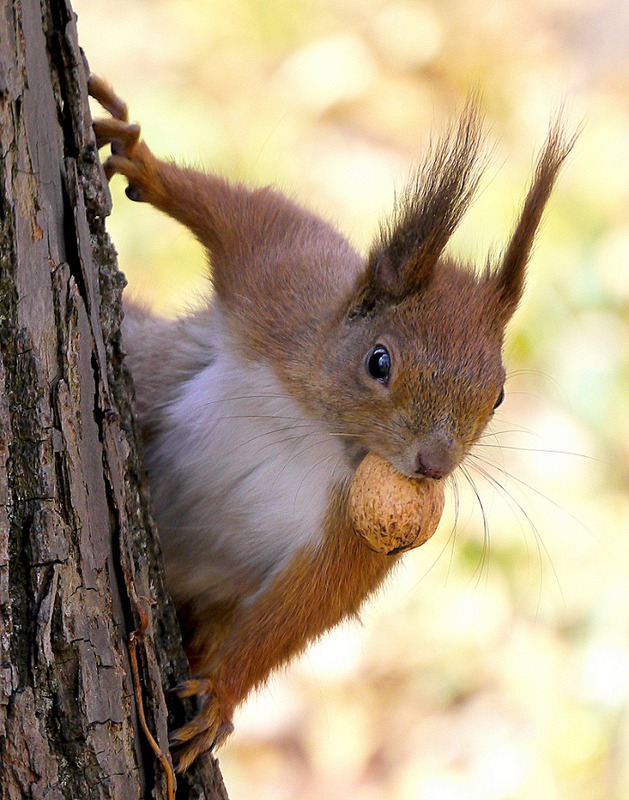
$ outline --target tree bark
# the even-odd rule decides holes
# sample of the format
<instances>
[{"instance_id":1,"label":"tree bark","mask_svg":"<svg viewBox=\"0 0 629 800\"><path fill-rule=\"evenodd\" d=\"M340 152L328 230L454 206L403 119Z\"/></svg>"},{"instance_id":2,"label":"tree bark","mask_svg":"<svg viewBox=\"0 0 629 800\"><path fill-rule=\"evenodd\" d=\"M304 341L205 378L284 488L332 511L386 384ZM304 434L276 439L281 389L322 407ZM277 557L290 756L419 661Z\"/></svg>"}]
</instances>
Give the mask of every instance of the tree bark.
<instances>
[{"instance_id":1,"label":"tree bark","mask_svg":"<svg viewBox=\"0 0 629 800\"><path fill-rule=\"evenodd\" d=\"M168 772L155 756L139 724L129 652L129 635L138 627L142 609L149 615L146 631L137 638L140 681L148 726L162 751L168 752L168 729L190 711L167 693L188 674L175 613L164 587L160 553L150 515L130 404L131 384L123 364L119 334L123 284L103 222L110 205L93 137L87 98L86 71L69 2L62 0L11 0L0 9L0 777L0 799L168 798ZM177 798L227 798L214 760L208 757L177 783Z\"/></svg>"}]
</instances>

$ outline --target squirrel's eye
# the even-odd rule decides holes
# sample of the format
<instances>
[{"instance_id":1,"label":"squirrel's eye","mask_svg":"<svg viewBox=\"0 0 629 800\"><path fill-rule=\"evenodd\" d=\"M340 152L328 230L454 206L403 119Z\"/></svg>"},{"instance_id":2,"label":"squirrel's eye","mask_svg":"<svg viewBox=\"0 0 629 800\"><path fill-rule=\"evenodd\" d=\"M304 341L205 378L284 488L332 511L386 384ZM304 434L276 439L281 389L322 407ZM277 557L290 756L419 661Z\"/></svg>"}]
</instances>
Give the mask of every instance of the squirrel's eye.
<instances>
[{"instance_id":1,"label":"squirrel's eye","mask_svg":"<svg viewBox=\"0 0 629 800\"><path fill-rule=\"evenodd\" d=\"M499 394L494 405L494 410L499 407L502 403L505 397L504 387L501 389Z\"/></svg>"},{"instance_id":2,"label":"squirrel's eye","mask_svg":"<svg viewBox=\"0 0 629 800\"><path fill-rule=\"evenodd\" d=\"M391 364L391 358L387 349L383 345L377 344L370 352L367 358L366 365L369 375L376 380L384 384L388 383Z\"/></svg>"}]
</instances>

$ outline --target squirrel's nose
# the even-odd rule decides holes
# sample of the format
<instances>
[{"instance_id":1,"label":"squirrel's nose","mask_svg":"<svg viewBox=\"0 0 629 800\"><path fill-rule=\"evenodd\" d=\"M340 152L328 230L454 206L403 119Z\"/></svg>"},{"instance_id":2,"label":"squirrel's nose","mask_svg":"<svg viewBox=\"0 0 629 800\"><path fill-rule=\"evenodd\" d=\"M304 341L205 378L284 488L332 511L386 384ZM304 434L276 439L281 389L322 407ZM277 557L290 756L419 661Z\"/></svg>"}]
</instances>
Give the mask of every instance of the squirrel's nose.
<instances>
[{"instance_id":1,"label":"squirrel's nose","mask_svg":"<svg viewBox=\"0 0 629 800\"><path fill-rule=\"evenodd\" d=\"M421 475L437 480L441 479L447 474L447 470L442 465L429 463L425 464L420 453L417 458L417 465L416 472Z\"/></svg>"},{"instance_id":2,"label":"squirrel's nose","mask_svg":"<svg viewBox=\"0 0 629 800\"><path fill-rule=\"evenodd\" d=\"M417 474L437 480L443 479L456 467L456 458L454 442L449 437L435 436L421 442L415 461L415 470Z\"/></svg>"}]
</instances>

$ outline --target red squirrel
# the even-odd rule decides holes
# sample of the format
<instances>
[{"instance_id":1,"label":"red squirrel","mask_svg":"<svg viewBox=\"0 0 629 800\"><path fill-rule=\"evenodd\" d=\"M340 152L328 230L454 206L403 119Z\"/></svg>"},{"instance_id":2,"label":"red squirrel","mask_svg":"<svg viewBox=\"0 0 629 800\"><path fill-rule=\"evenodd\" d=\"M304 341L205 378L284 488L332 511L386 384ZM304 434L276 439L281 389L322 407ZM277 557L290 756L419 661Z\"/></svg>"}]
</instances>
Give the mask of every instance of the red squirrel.
<instances>
[{"instance_id":1,"label":"red squirrel","mask_svg":"<svg viewBox=\"0 0 629 800\"><path fill-rule=\"evenodd\" d=\"M520 299L533 240L559 170L570 149L559 123L552 126L512 236L499 262L476 272L444 256L444 248L472 199L481 173L481 120L473 102L415 176L365 258L329 224L271 188L250 189L217 176L156 159L140 136L140 126L129 123L127 107L103 80L91 76L89 92L112 116L93 122L98 146L113 145L103 167L108 180L117 173L127 178L129 199L149 203L185 225L208 251L212 292L206 306L172 322L127 304L122 338L136 389L136 409L145 449L153 506L162 544L168 585L179 612L193 677L181 691L200 700L198 715L173 734L180 769L186 769L198 755L221 744L231 731L233 710L277 668L342 619L355 615L400 558L371 551L354 533L348 512L348 485L365 454L376 453L402 474L443 482L467 456L504 397L503 344L505 329Z\"/></svg>"}]
</instances>

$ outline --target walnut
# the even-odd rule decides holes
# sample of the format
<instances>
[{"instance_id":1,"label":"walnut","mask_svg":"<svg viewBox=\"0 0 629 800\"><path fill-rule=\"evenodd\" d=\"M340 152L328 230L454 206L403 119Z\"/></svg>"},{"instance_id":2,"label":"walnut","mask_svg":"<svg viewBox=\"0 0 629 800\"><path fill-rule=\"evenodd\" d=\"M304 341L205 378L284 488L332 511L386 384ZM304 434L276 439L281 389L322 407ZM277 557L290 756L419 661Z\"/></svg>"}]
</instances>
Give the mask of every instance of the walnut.
<instances>
[{"instance_id":1,"label":"walnut","mask_svg":"<svg viewBox=\"0 0 629 800\"><path fill-rule=\"evenodd\" d=\"M356 533L362 537L371 549L379 553L391 555L419 546L428 540L436 530L444 508L444 491L443 482L410 478L400 473L388 461L370 452L358 466L350 487L350 516Z\"/></svg>"}]
</instances>

